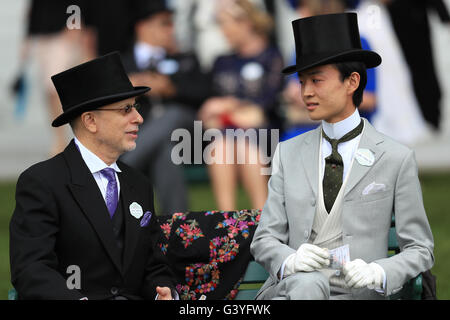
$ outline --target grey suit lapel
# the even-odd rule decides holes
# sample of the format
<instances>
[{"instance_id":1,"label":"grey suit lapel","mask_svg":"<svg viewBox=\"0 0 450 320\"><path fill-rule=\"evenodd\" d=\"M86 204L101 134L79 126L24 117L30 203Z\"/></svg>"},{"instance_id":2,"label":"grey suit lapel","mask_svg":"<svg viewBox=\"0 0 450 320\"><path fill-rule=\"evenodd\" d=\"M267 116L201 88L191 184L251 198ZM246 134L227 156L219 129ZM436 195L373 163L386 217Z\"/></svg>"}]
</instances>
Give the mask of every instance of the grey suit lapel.
<instances>
[{"instance_id":1,"label":"grey suit lapel","mask_svg":"<svg viewBox=\"0 0 450 320\"><path fill-rule=\"evenodd\" d=\"M355 159L353 165L349 174L348 180L344 194L344 196L348 194L359 182L369 171L373 166L375 166L384 153L384 150L378 146L385 140L382 137L369 122L364 118L364 130L359 144L358 149L362 148L371 150L373 152L375 160L372 166L368 166L362 165Z\"/></svg>"},{"instance_id":2,"label":"grey suit lapel","mask_svg":"<svg viewBox=\"0 0 450 320\"><path fill-rule=\"evenodd\" d=\"M311 188L313 192L315 197L317 197L318 175L319 177L318 167L320 143L322 126L320 126L314 130L303 140L304 146L299 148L303 166Z\"/></svg>"}]
</instances>

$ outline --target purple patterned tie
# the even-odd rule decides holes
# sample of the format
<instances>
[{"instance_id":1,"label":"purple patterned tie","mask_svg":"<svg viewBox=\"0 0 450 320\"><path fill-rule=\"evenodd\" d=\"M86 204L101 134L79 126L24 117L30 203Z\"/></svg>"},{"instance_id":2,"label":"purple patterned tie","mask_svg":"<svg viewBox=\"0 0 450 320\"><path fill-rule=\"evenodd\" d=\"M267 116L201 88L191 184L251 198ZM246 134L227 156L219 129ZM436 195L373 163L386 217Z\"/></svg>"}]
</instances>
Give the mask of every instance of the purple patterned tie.
<instances>
[{"instance_id":1,"label":"purple patterned tie","mask_svg":"<svg viewBox=\"0 0 450 320\"><path fill-rule=\"evenodd\" d=\"M101 173L108 181L106 192L106 204L111 218L112 218L116 210L118 202L118 193L117 182L115 176L115 170L111 168L106 168L100 171Z\"/></svg>"}]
</instances>

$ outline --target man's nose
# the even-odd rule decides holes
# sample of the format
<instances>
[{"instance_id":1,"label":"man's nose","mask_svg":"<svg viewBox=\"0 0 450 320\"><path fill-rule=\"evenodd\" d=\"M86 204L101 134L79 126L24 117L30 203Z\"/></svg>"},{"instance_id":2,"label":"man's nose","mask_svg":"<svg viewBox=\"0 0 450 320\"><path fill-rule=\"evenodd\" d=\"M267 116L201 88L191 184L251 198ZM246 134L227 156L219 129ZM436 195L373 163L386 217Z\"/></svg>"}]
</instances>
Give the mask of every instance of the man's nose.
<instances>
[{"instance_id":1,"label":"man's nose","mask_svg":"<svg viewBox=\"0 0 450 320\"><path fill-rule=\"evenodd\" d=\"M301 85L301 92L303 97L310 97L314 95L314 91L313 90L312 85L309 84L308 81L306 81L302 84Z\"/></svg>"},{"instance_id":2,"label":"man's nose","mask_svg":"<svg viewBox=\"0 0 450 320\"><path fill-rule=\"evenodd\" d=\"M138 124L139 125L143 123L144 121L143 117L141 115L136 108L133 108L133 113L134 111L135 115L133 122Z\"/></svg>"}]
</instances>

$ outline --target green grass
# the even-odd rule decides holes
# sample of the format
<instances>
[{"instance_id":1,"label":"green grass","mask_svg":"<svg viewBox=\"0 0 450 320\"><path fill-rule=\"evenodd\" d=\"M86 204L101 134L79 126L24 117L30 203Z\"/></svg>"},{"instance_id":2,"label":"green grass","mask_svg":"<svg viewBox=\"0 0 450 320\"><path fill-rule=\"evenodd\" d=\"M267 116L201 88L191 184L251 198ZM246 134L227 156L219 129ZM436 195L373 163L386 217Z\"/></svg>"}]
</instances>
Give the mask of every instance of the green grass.
<instances>
[{"instance_id":1,"label":"green grass","mask_svg":"<svg viewBox=\"0 0 450 320\"><path fill-rule=\"evenodd\" d=\"M450 238L449 234L450 226L450 215L449 211L450 203L450 172L437 174L423 174L420 176L425 206L433 233L435 244L435 265L431 271L437 278L437 295L439 299L450 299L450 250ZM9 233L8 229L10 217L14 209L15 203L14 204L15 181L10 182L0 182L0 293L0 299L7 299L7 292L11 287L10 281L9 260ZM192 183L189 187L190 209L192 211L211 210L216 208L214 197L210 187L209 183L205 182ZM246 209L250 208L250 202L242 188L238 188L237 208Z\"/></svg>"},{"instance_id":2,"label":"green grass","mask_svg":"<svg viewBox=\"0 0 450 320\"><path fill-rule=\"evenodd\" d=\"M431 228L433 233L435 246L434 250L435 260L435 264L431 271L437 278L437 295L438 299L450 299L450 236L449 232L450 228L450 173L445 173L441 174L433 174L421 175L421 182L424 201L424 205L426 209Z\"/></svg>"},{"instance_id":3,"label":"green grass","mask_svg":"<svg viewBox=\"0 0 450 320\"><path fill-rule=\"evenodd\" d=\"M216 204L212 190L209 183L196 183L189 186L190 211L217 210ZM243 188L239 187L237 194L237 208L242 209L251 209L250 201L247 196Z\"/></svg>"},{"instance_id":4,"label":"green grass","mask_svg":"<svg viewBox=\"0 0 450 320\"><path fill-rule=\"evenodd\" d=\"M9 221L15 205L14 197L15 191L15 181L13 182L0 182L0 299L7 299L7 291L12 287L10 283L9 252Z\"/></svg>"}]
</instances>

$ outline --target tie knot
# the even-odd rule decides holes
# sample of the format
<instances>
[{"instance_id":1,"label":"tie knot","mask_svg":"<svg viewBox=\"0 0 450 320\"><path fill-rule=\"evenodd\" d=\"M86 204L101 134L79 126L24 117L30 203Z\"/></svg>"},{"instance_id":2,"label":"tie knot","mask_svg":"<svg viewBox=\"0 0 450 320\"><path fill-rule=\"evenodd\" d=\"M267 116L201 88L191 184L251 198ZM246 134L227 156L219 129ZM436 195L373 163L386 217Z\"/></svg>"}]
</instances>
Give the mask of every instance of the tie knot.
<instances>
[{"instance_id":1,"label":"tie knot","mask_svg":"<svg viewBox=\"0 0 450 320\"><path fill-rule=\"evenodd\" d=\"M106 168L100 171L103 176L109 181L107 182L114 182L116 181L115 176L115 170L111 168Z\"/></svg>"},{"instance_id":2,"label":"tie knot","mask_svg":"<svg viewBox=\"0 0 450 320\"><path fill-rule=\"evenodd\" d=\"M324 136L327 141L331 144L333 150L337 150L337 148L338 144L342 141L340 141L337 139L331 139L325 136Z\"/></svg>"},{"instance_id":3,"label":"tie knot","mask_svg":"<svg viewBox=\"0 0 450 320\"><path fill-rule=\"evenodd\" d=\"M332 148L333 149L337 149L337 145L340 143L345 142L351 140L355 138L362 132L364 124L362 118L358 126L349 132L339 139L332 139L327 136L323 130L322 129L322 134L325 139L331 144Z\"/></svg>"}]
</instances>

